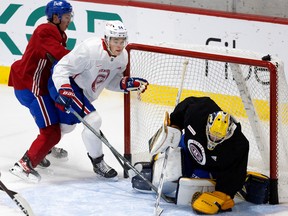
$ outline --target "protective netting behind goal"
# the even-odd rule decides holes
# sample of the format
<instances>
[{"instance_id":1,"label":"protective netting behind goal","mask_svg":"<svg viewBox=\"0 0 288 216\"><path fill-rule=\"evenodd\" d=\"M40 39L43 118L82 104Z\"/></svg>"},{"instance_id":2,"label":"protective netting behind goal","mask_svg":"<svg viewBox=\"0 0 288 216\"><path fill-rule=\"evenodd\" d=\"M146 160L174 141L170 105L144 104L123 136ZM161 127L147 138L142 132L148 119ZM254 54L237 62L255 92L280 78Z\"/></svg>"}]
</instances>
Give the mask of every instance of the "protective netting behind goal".
<instances>
[{"instance_id":1,"label":"protective netting behind goal","mask_svg":"<svg viewBox=\"0 0 288 216\"><path fill-rule=\"evenodd\" d=\"M150 82L147 91L139 96L136 92L125 96L125 156L131 155L132 164L139 161L150 161L148 146L148 141L162 124L164 111L172 112L175 106L185 60L188 61L182 92L181 101L185 98L191 96L209 96L225 111L229 112L241 123L243 132L250 142L249 162L249 170L257 171L267 175L274 179L279 179L279 193L280 201L288 200L288 195L281 189L288 188L287 162L288 134L288 113L287 109L288 97L288 90L281 61L261 61L262 55L250 52L231 49L204 47L185 47L185 49L151 46L132 44L127 47L130 58L128 72L132 76L138 76L146 79ZM274 195L277 199L277 191L275 191Z\"/></svg>"}]
</instances>

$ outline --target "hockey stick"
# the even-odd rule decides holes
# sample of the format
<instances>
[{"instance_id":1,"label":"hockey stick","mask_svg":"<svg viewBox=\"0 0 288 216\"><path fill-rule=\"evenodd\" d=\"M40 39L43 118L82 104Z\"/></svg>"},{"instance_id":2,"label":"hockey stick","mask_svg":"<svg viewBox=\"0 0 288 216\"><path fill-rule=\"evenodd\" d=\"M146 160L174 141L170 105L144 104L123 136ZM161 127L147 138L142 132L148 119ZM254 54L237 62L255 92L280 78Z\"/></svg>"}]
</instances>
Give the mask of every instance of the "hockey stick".
<instances>
[{"instance_id":1,"label":"hockey stick","mask_svg":"<svg viewBox=\"0 0 288 216\"><path fill-rule=\"evenodd\" d=\"M71 113L81 122L93 133L111 150L115 157L118 157L119 161L121 159L125 165L131 169L144 181L158 194L157 189L157 188L139 172L127 159L123 156L110 144L106 138L105 138L99 133L86 121L71 107L68 108L66 108L67 111ZM171 198L163 194L161 194L161 196L166 202L171 203L175 203L173 198Z\"/></svg>"},{"instance_id":2,"label":"hockey stick","mask_svg":"<svg viewBox=\"0 0 288 216\"><path fill-rule=\"evenodd\" d=\"M113 154L123 169L126 175L131 179L136 175L131 169L129 170L128 171L127 166L126 168L124 163L122 163L122 162L118 156L112 151ZM134 166L140 173L143 168L142 165L141 167L139 163L138 165ZM100 135L108 142L107 138L105 136L101 130L100 131Z\"/></svg>"},{"instance_id":3,"label":"hockey stick","mask_svg":"<svg viewBox=\"0 0 288 216\"><path fill-rule=\"evenodd\" d=\"M130 172L131 168L130 170L127 170L127 166L126 168L124 163L122 163L122 162L118 156L112 151L113 154L123 169L126 175L130 178L134 177L136 174L135 175L133 171ZM140 173L143 168L142 166L136 166L138 165L134 166ZM100 136L101 136L108 142L107 138L105 136L101 130L100 131Z\"/></svg>"},{"instance_id":4,"label":"hockey stick","mask_svg":"<svg viewBox=\"0 0 288 216\"><path fill-rule=\"evenodd\" d=\"M0 189L4 191L16 204L26 216L34 216L34 214L30 206L26 200L16 192L13 191L8 189L2 182L0 179Z\"/></svg>"},{"instance_id":5,"label":"hockey stick","mask_svg":"<svg viewBox=\"0 0 288 216\"><path fill-rule=\"evenodd\" d=\"M155 216L159 216L162 214L163 210L160 206L160 198L162 194L162 190L164 182L164 173L166 169L168 158L170 147L168 147L165 151L165 155L161 172L158 189L157 192L157 196L155 205L154 214ZM182 92L184 79L186 72L188 63L188 59L183 62L183 66L182 71L180 84L176 98L176 106L180 101L181 96Z\"/></svg>"},{"instance_id":6,"label":"hockey stick","mask_svg":"<svg viewBox=\"0 0 288 216\"><path fill-rule=\"evenodd\" d=\"M127 168L125 168L125 166L117 155L112 151L111 151L121 166L126 174L129 176L129 174ZM104 138L102 139L104 139L108 142L107 138L105 136L101 130L100 131L100 136Z\"/></svg>"}]
</instances>

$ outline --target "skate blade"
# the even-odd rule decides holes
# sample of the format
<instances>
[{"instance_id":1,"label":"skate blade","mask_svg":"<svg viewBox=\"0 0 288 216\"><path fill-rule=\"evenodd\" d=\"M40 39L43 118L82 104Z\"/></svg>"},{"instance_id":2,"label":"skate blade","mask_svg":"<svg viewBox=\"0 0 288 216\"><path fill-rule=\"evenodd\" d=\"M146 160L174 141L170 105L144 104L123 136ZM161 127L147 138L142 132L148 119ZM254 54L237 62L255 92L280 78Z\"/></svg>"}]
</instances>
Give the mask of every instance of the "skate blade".
<instances>
[{"instance_id":1,"label":"skate blade","mask_svg":"<svg viewBox=\"0 0 288 216\"><path fill-rule=\"evenodd\" d=\"M32 183L39 183L41 179L41 177L38 178L31 174L26 175L28 174L24 172L23 171L20 167L15 166L10 169L9 170L10 173L22 179L27 182Z\"/></svg>"},{"instance_id":2,"label":"skate blade","mask_svg":"<svg viewBox=\"0 0 288 216\"><path fill-rule=\"evenodd\" d=\"M111 182L117 182L119 178L117 177L119 176L117 176L110 178L106 178L96 173L96 178L100 180L103 180Z\"/></svg>"},{"instance_id":3,"label":"skate blade","mask_svg":"<svg viewBox=\"0 0 288 216\"><path fill-rule=\"evenodd\" d=\"M48 158L51 163L51 161L55 162L59 162L57 161L62 162L66 162L70 159L69 158L68 156L63 158L64 157L55 157L54 155L50 154L49 154L45 157L47 157L47 160Z\"/></svg>"}]
</instances>

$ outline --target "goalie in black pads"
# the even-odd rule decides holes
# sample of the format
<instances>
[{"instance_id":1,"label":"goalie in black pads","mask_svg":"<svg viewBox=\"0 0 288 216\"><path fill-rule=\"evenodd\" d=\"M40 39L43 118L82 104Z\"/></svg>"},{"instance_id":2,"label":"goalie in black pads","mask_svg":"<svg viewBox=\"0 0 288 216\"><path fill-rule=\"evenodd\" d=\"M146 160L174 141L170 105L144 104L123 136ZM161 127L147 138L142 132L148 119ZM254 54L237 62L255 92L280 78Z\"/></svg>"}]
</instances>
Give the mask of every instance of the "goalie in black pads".
<instances>
[{"instance_id":1,"label":"goalie in black pads","mask_svg":"<svg viewBox=\"0 0 288 216\"><path fill-rule=\"evenodd\" d=\"M179 140L178 135L173 129L173 140L169 134L170 130L166 130L168 134L161 137L160 131L150 140L150 152L153 156L154 167L153 174L153 182L156 174L155 165L158 159L168 146L174 150L170 152L165 175L165 180L167 175L171 177L170 173L174 173L175 167L182 168L182 177L193 178L193 186L205 186L206 190L201 190L197 193L198 189L204 187L195 187L196 189L193 193L193 200L191 193L189 196L189 202L191 201L192 208L197 212L208 214L215 214L221 211L231 210L234 205L233 199L236 194L242 187L246 179L249 147L249 142L241 131L241 125L229 114L225 112L209 97L188 97L176 106L170 117L168 128L177 128L184 133ZM181 149L182 155L176 157L182 161L182 165L175 165L175 161L169 166L171 159L175 158L175 153ZM177 199L182 196L177 190ZM208 179L213 179L213 184L211 181L207 184ZM166 134L164 129L162 135ZM162 137L169 137L166 140ZM175 180L176 176L172 176ZM180 178L178 187L180 186ZM201 180L204 180L202 185Z\"/></svg>"},{"instance_id":2,"label":"goalie in black pads","mask_svg":"<svg viewBox=\"0 0 288 216\"><path fill-rule=\"evenodd\" d=\"M215 191L203 193L193 201L192 208L198 212L209 214L213 214L230 209L235 205L233 199L238 190L240 190L245 181L247 170L247 166L249 147L249 142L241 131L241 125L230 115L222 110L213 100L208 97L190 97L178 104L170 116L171 125L175 125L185 132L180 143L184 153L184 164L183 175L189 177L212 178L216 180Z\"/></svg>"}]
</instances>

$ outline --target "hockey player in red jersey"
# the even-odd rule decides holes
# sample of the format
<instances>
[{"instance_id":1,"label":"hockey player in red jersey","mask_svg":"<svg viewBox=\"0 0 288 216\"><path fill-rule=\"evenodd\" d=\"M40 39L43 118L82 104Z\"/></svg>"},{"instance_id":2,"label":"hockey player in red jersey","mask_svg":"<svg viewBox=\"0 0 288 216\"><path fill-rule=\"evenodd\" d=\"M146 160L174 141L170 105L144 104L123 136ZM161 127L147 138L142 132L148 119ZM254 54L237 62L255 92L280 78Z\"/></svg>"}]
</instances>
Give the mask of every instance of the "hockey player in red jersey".
<instances>
[{"instance_id":1,"label":"hockey player in red jersey","mask_svg":"<svg viewBox=\"0 0 288 216\"><path fill-rule=\"evenodd\" d=\"M100 132L101 122L101 117L92 104L98 97L105 87L109 90L122 92L135 91L139 93L143 93L147 87L148 83L144 78L122 76L127 66L128 60L128 55L125 47L127 43L127 31L122 21L107 21L105 25L105 31L103 39L95 37L90 38L84 41L76 47L68 54L61 59L54 67L51 83L50 93L59 108L61 123L72 125L80 121L72 114L65 113L66 108L71 106L77 113L83 117L85 121L91 125L96 131ZM117 180L117 173L114 169L107 165L103 158L102 144L101 140L92 133L89 129L85 127L82 133L82 138L89 157L92 163L94 172L102 177Z\"/></svg>"},{"instance_id":2,"label":"hockey player in red jersey","mask_svg":"<svg viewBox=\"0 0 288 216\"><path fill-rule=\"evenodd\" d=\"M22 105L28 108L36 123L39 129L39 134L23 157L10 169L10 172L25 180L37 182L40 180L40 176L34 168L38 165L47 167L51 164L45 157L49 152L57 157L67 157L67 152L63 149L54 147L59 141L61 137L61 132L57 110L54 102L51 98L48 91L48 80L51 75L51 71L52 64L47 57L48 53L56 59L59 60L69 52L66 48L66 43L67 37L65 32L72 18L72 8L71 4L64 0L53 0L47 4L45 12L48 22L40 25L35 29L31 38L21 59L13 63L11 67L8 85L14 87L16 97Z\"/></svg>"}]
</instances>

